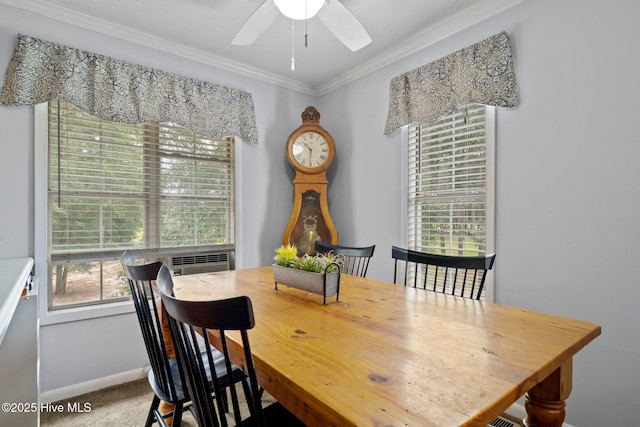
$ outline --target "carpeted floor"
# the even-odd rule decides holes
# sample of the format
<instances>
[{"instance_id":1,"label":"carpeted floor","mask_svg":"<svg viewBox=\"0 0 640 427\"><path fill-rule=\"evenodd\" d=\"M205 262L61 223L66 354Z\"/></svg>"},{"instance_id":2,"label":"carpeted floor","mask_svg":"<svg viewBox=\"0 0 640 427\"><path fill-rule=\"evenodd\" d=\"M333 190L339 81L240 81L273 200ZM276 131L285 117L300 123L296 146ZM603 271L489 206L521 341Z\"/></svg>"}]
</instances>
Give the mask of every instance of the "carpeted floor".
<instances>
[{"instance_id":1,"label":"carpeted floor","mask_svg":"<svg viewBox=\"0 0 640 427\"><path fill-rule=\"evenodd\" d=\"M41 411L41 427L85 427L102 426L135 427L144 426L153 397L153 393L146 378L104 389L50 404L51 411ZM186 410L183 414L182 427L197 427L197 423L190 412ZM265 392L262 397L263 408L275 402L272 396ZM241 411L243 418L249 415L248 410L241 402ZM238 387L238 396L243 401L243 393ZM53 411L58 408L62 410ZM78 412L77 408L83 410Z\"/></svg>"},{"instance_id":2,"label":"carpeted floor","mask_svg":"<svg viewBox=\"0 0 640 427\"><path fill-rule=\"evenodd\" d=\"M135 427L144 426L149 408L153 398L153 393L146 378L107 388L58 402L52 406L62 405L63 410L59 412L50 412L42 411L41 416L41 427L81 427L104 426ZM190 412L184 412L182 426L187 427L198 427ZM73 411L74 408L84 408L87 403L89 411L83 412Z\"/></svg>"},{"instance_id":3,"label":"carpeted floor","mask_svg":"<svg viewBox=\"0 0 640 427\"><path fill-rule=\"evenodd\" d=\"M87 427L102 426L135 427L144 426L149 408L153 398L153 394L146 378L107 388L51 404L52 411L41 411L41 427ZM197 423L191 414L187 411L183 415L182 427L197 427ZM266 393L263 397L263 407L273 402L273 398ZM513 422L513 425L522 426L521 421L505 414L502 416ZM61 408L63 410L54 412L53 408ZM496 425L500 426L505 425L497 421ZM83 412L73 410L79 407Z\"/></svg>"}]
</instances>

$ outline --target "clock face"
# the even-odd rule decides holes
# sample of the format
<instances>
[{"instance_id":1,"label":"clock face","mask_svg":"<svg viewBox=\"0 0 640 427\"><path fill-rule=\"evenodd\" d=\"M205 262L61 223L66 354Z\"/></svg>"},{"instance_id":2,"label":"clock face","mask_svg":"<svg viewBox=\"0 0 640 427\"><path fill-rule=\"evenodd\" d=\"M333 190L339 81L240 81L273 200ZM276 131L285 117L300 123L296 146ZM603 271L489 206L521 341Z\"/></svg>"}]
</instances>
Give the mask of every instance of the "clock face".
<instances>
[{"instance_id":1,"label":"clock face","mask_svg":"<svg viewBox=\"0 0 640 427\"><path fill-rule=\"evenodd\" d=\"M291 147L293 156L298 163L303 166L309 168L315 168L323 165L329 158L329 145L326 139L321 134L311 131L303 133L296 138Z\"/></svg>"}]
</instances>

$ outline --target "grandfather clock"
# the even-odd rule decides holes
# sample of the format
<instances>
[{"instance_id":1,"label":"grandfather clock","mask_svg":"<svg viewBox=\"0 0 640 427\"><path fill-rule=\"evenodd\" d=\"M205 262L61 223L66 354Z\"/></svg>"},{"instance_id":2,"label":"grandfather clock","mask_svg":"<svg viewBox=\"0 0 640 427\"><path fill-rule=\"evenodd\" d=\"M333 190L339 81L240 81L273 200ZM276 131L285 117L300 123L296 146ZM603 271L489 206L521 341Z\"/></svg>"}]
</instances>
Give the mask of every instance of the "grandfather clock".
<instances>
[{"instance_id":1,"label":"grandfather clock","mask_svg":"<svg viewBox=\"0 0 640 427\"><path fill-rule=\"evenodd\" d=\"M289 161L296 171L296 175L293 181L294 187L294 204L291 216L283 237L283 244L295 244L298 248L299 253L315 254L315 241L319 240L334 244L338 243L338 236L330 216L327 201L327 191L328 181L325 173L335 156L335 144L333 138L320 124L320 113L312 106L308 106L302 114L302 124L289 135L286 151Z\"/></svg>"}]
</instances>

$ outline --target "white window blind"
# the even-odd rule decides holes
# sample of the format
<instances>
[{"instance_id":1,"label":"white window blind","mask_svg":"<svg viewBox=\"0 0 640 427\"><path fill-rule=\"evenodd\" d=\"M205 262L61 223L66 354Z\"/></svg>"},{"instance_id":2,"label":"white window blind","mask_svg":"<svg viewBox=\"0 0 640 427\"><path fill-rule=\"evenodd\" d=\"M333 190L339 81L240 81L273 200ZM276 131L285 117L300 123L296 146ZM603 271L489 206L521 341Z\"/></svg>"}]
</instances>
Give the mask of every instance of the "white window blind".
<instances>
[{"instance_id":1,"label":"white window blind","mask_svg":"<svg viewBox=\"0 0 640 427\"><path fill-rule=\"evenodd\" d=\"M420 251L452 255L476 255L486 253L487 210L486 106L473 105L428 124L409 126L408 233L408 248Z\"/></svg>"},{"instance_id":2,"label":"white window blind","mask_svg":"<svg viewBox=\"0 0 640 427\"><path fill-rule=\"evenodd\" d=\"M49 107L50 127L49 137L50 179L51 249L53 254L110 249L181 247L229 244L234 243L234 227L233 148L231 139L215 140L200 138L192 132L171 123L130 125L103 121L84 113L72 104L64 102L52 102Z\"/></svg>"},{"instance_id":3,"label":"white window blind","mask_svg":"<svg viewBox=\"0 0 640 427\"><path fill-rule=\"evenodd\" d=\"M126 297L127 289L118 275L120 254L129 249L146 258L223 249L233 249L235 242L235 183L233 139L205 139L173 123L124 124L96 119L67 101L55 101L48 105L48 182L49 258L53 276L50 282L50 306L83 305ZM79 289L92 286L95 291L80 293Z\"/></svg>"}]
</instances>

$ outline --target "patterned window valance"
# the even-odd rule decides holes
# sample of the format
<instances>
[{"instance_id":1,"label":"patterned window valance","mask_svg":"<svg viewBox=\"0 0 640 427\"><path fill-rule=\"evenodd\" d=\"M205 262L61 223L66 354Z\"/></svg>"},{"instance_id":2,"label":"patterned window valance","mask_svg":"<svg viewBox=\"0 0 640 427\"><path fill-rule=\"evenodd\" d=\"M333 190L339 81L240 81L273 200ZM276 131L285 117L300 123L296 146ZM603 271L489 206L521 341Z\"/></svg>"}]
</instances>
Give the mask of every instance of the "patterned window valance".
<instances>
[{"instance_id":1,"label":"patterned window valance","mask_svg":"<svg viewBox=\"0 0 640 427\"><path fill-rule=\"evenodd\" d=\"M246 141L257 143L258 139L253 101L250 93L149 68L89 52L19 34L17 46L7 68L1 95L3 104L12 106L31 105L57 99L69 100L88 113L105 120L128 123L172 121L190 129L203 137L218 138L234 135Z\"/></svg>"},{"instance_id":2,"label":"patterned window valance","mask_svg":"<svg viewBox=\"0 0 640 427\"><path fill-rule=\"evenodd\" d=\"M428 123L451 112L464 105L472 103L505 107L513 107L517 105L516 82L509 36L505 31L438 60L395 77L391 80L389 92L389 109L384 134L388 135L405 125L412 123Z\"/></svg>"}]
</instances>

